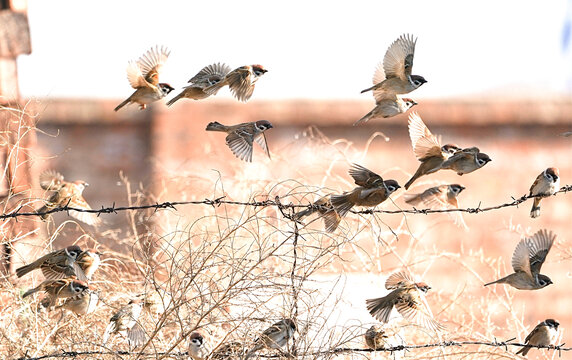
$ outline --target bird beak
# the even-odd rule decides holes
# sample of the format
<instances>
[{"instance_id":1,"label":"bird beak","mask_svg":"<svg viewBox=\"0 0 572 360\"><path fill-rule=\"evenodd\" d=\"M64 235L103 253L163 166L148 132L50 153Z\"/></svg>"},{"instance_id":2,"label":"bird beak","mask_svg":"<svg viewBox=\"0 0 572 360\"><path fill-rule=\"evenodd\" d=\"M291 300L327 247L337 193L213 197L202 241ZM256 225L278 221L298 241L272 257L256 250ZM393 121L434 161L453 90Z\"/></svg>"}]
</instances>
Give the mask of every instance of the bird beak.
<instances>
[{"instance_id":1,"label":"bird beak","mask_svg":"<svg viewBox=\"0 0 572 360\"><path fill-rule=\"evenodd\" d=\"M464 186L460 186L461 190L465 190L466 188Z\"/></svg>"},{"instance_id":2,"label":"bird beak","mask_svg":"<svg viewBox=\"0 0 572 360\"><path fill-rule=\"evenodd\" d=\"M84 183L84 187L88 187L90 185L88 183Z\"/></svg>"}]
</instances>

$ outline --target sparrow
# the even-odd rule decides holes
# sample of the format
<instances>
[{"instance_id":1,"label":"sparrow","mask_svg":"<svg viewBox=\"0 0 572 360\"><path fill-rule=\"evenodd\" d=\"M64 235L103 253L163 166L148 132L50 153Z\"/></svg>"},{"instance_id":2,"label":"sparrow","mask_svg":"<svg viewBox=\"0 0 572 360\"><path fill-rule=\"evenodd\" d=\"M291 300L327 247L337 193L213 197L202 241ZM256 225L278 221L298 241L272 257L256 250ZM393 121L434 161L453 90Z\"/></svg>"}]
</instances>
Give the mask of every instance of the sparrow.
<instances>
[{"instance_id":1,"label":"sparrow","mask_svg":"<svg viewBox=\"0 0 572 360\"><path fill-rule=\"evenodd\" d=\"M421 193L413 194L405 194L404 196L405 202L414 206L422 203L430 209L459 209L457 198L457 196L466 188L458 184L452 184L448 185L441 185L427 189ZM466 225L460 212L449 212L448 214L452 217L456 225L466 228Z\"/></svg>"},{"instance_id":2,"label":"sparrow","mask_svg":"<svg viewBox=\"0 0 572 360\"><path fill-rule=\"evenodd\" d=\"M398 312L406 319L417 324L434 331L443 329L443 326L434 320L433 316L424 296L430 288L425 282L417 282L408 274L404 272L398 272L391 275L386 281L385 286L387 290L392 290L389 294L384 297L366 300L366 306L371 315L381 322L388 323L392 309L395 307Z\"/></svg>"},{"instance_id":3,"label":"sparrow","mask_svg":"<svg viewBox=\"0 0 572 360\"><path fill-rule=\"evenodd\" d=\"M260 337L255 340L254 347L250 350L249 350L245 356L245 360L254 355L254 353L264 348L279 349L285 346L296 330L296 325L292 319L282 319L265 330Z\"/></svg>"},{"instance_id":4,"label":"sparrow","mask_svg":"<svg viewBox=\"0 0 572 360\"><path fill-rule=\"evenodd\" d=\"M353 206L362 206L373 207L378 205L387 199L391 193L392 193L401 187L395 180L383 180L382 177L375 173L358 164L353 164L349 171L350 175L358 186L349 192L345 192L341 195L331 195L331 202L340 218L345 216Z\"/></svg>"},{"instance_id":5,"label":"sparrow","mask_svg":"<svg viewBox=\"0 0 572 360\"><path fill-rule=\"evenodd\" d=\"M399 114L404 113L412 107L418 103L409 98L402 98L395 96L395 98L388 99L390 98L380 99L378 102L376 99L376 105L373 110L372 110L354 123L353 126L355 126L366 122L371 119L382 118L387 118L392 117Z\"/></svg>"},{"instance_id":6,"label":"sparrow","mask_svg":"<svg viewBox=\"0 0 572 360\"><path fill-rule=\"evenodd\" d=\"M188 347L188 353L190 357L194 360L204 360L208 357L211 352L205 343L204 338L201 334L197 332L190 333L190 339Z\"/></svg>"},{"instance_id":7,"label":"sparrow","mask_svg":"<svg viewBox=\"0 0 572 360\"><path fill-rule=\"evenodd\" d=\"M222 81L220 81L203 89L204 92L211 95L214 94L224 86L228 85L234 97L241 101L245 102L251 98L257 81L263 75L268 71L261 65L246 65L235 69L227 73Z\"/></svg>"},{"instance_id":8,"label":"sparrow","mask_svg":"<svg viewBox=\"0 0 572 360\"><path fill-rule=\"evenodd\" d=\"M515 272L501 279L485 284L487 286L492 284L503 283L508 284L520 290L534 290L541 289L553 283L549 277L540 273L540 270L553 243L556 237L554 233L548 230L542 229L529 238L525 238L519 242L512 256L512 266Z\"/></svg>"},{"instance_id":9,"label":"sparrow","mask_svg":"<svg viewBox=\"0 0 572 360\"><path fill-rule=\"evenodd\" d=\"M159 315L163 314L168 306L172 305L172 295L168 292L162 289L158 289L156 290L152 290L145 293L141 293L135 297L143 300L143 309L147 311L152 314Z\"/></svg>"},{"instance_id":10,"label":"sparrow","mask_svg":"<svg viewBox=\"0 0 572 360\"><path fill-rule=\"evenodd\" d=\"M418 88L427 82L422 76L416 75L411 75L412 70L415 47L417 39L413 39L413 35L403 34L389 46L384 57L383 62L378 65L374 73L373 81L375 85L360 92L363 93L373 89L375 99L378 103L382 99L394 99L396 94L406 94Z\"/></svg>"},{"instance_id":11,"label":"sparrow","mask_svg":"<svg viewBox=\"0 0 572 360\"><path fill-rule=\"evenodd\" d=\"M167 102L166 106L170 106L180 99L187 98L197 100L205 99L211 95L215 95L218 91L216 88L214 92L207 93L203 90L206 88L214 85L222 81L231 70L229 66L223 63L218 63L206 66L202 69L193 77L187 82L191 85L186 86L182 92Z\"/></svg>"},{"instance_id":12,"label":"sparrow","mask_svg":"<svg viewBox=\"0 0 572 360\"><path fill-rule=\"evenodd\" d=\"M39 268L47 279L58 279L78 275L78 271L79 266L76 262L77 258L82 252L81 248L75 244L62 249L51 252L41 257L29 264L16 269L16 273L17 277L21 277L34 270Z\"/></svg>"},{"instance_id":13,"label":"sparrow","mask_svg":"<svg viewBox=\"0 0 572 360\"><path fill-rule=\"evenodd\" d=\"M559 169L554 167L550 167L545 170L540 174L538 176L532 185L530 189L529 196L547 196L554 195L558 191L560 186ZM540 216L540 207L541 197L535 197L532 208L530 214L531 218L536 218Z\"/></svg>"},{"instance_id":14,"label":"sparrow","mask_svg":"<svg viewBox=\"0 0 572 360\"><path fill-rule=\"evenodd\" d=\"M131 96L117 106L113 111L117 111L127 104L134 103L138 103L141 109L145 109L148 104L160 100L175 89L166 83L159 83L159 74L170 53L166 47L156 47L150 49L136 61L129 61L127 69L127 77L130 84L135 90Z\"/></svg>"},{"instance_id":15,"label":"sparrow","mask_svg":"<svg viewBox=\"0 0 572 360\"><path fill-rule=\"evenodd\" d=\"M38 286L25 292L22 296L23 299L37 292L44 291L47 295L46 302L44 303L46 307L52 307L56 304L56 300L75 297L90 287L85 282L78 280L74 277L69 277L64 279L50 280L45 280Z\"/></svg>"},{"instance_id":16,"label":"sparrow","mask_svg":"<svg viewBox=\"0 0 572 360\"><path fill-rule=\"evenodd\" d=\"M528 335L525 339L525 343L531 346L525 346L519 350L516 354L521 354L524 356L526 356L532 346L548 346L555 345L555 341L557 340L559 323L553 319L546 319L537 325Z\"/></svg>"},{"instance_id":17,"label":"sparrow","mask_svg":"<svg viewBox=\"0 0 572 360\"><path fill-rule=\"evenodd\" d=\"M366 346L370 349L374 350L378 350L383 349L386 343L387 336L385 331L381 325L377 324L372 326L368 329L364 335Z\"/></svg>"},{"instance_id":18,"label":"sparrow","mask_svg":"<svg viewBox=\"0 0 572 360\"><path fill-rule=\"evenodd\" d=\"M418 114L414 112L409 115L408 125L410 137L413 149L415 155L421 163L415 173L405 185L406 190L420 177L438 171L445 160L449 158L457 151L462 149L453 144L441 145L440 138L432 134Z\"/></svg>"},{"instance_id":19,"label":"sparrow","mask_svg":"<svg viewBox=\"0 0 572 360\"><path fill-rule=\"evenodd\" d=\"M298 220L317 212L323 217L325 229L327 232L331 232L335 231L341 220L341 218L337 212L333 208L331 203L330 196L328 195L323 197L322 197L313 203L312 206L307 209L301 211L294 214L293 219Z\"/></svg>"},{"instance_id":20,"label":"sparrow","mask_svg":"<svg viewBox=\"0 0 572 360\"><path fill-rule=\"evenodd\" d=\"M63 304L56 307L68 310L78 315L85 315L93 312L96 308L99 300L99 296L97 292L92 289L88 287L88 288L84 290L78 295L64 300Z\"/></svg>"},{"instance_id":21,"label":"sparrow","mask_svg":"<svg viewBox=\"0 0 572 360\"><path fill-rule=\"evenodd\" d=\"M228 126L223 125L217 122L212 122L207 125L206 131L218 131L227 133L226 140L226 144L237 158L250 162L252 161L253 141L256 141L262 148L270 159L270 154L264 132L274 127L268 120L260 120L255 122L244 123Z\"/></svg>"},{"instance_id":22,"label":"sparrow","mask_svg":"<svg viewBox=\"0 0 572 360\"><path fill-rule=\"evenodd\" d=\"M131 299L128 304L122 307L112 316L103 336L103 345L105 346L111 334L127 332L127 335L130 346L135 348L143 344L146 338L144 330L138 322L140 316L143 308L143 301L140 299Z\"/></svg>"},{"instance_id":23,"label":"sparrow","mask_svg":"<svg viewBox=\"0 0 572 360\"><path fill-rule=\"evenodd\" d=\"M472 172L484 166L489 162L493 160L486 154L481 152L477 147L473 147L457 151L450 157L441 164L441 169L449 169L454 171L461 176L468 173Z\"/></svg>"},{"instance_id":24,"label":"sparrow","mask_svg":"<svg viewBox=\"0 0 572 360\"><path fill-rule=\"evenodd\" d=\"M49 214L41 214L53 209L66 206L85 210L91 210L90 206L82 196L83 191L89 184L81 180L70 182L64 181L64 176L54 170L48 170L40 174L40 184L43 190L54 192L49 199L45 200L46 204L37 211L42 219L46 219ZM75 218L89 225L96 226L101 223L101 219L94 213L90 213L71 210L68 213Z\"/></svg>"},{"instance_id":25,"label":"sparrow","mask_svg":"<svg viewBox=\"0 0 572 360\"><path fill-rule=\"evenodd\" d=\"M212 358L217 359L228 359L232 358L241 359L244 351L243 345L240 342L233 341L226 343L219 346L212 354Z\"/></svg>"}]
</instances>

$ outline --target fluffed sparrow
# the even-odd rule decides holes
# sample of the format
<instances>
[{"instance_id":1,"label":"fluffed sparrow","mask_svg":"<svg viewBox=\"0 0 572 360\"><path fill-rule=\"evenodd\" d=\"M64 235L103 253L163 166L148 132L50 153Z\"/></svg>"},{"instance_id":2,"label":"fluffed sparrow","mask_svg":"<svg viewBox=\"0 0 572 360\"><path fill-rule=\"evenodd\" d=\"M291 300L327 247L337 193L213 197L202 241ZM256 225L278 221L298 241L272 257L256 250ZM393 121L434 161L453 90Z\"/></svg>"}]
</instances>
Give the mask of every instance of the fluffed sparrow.
<instances>
[{"instance_id":1,"label":"fluffed sparrow","mask_svg":"<svg viewBox=\"0 0 572 360\"><path fill-rule=\"evenodd\" d=\"M555 341L557 340L559 323L553 319L546 319L535 327L525 339L525 343L530 345L537 346L548 346L555 345ZM525 357L531 348L530 346L524 346L515 354L521 354Z\"/></svg>"}]
</instances>

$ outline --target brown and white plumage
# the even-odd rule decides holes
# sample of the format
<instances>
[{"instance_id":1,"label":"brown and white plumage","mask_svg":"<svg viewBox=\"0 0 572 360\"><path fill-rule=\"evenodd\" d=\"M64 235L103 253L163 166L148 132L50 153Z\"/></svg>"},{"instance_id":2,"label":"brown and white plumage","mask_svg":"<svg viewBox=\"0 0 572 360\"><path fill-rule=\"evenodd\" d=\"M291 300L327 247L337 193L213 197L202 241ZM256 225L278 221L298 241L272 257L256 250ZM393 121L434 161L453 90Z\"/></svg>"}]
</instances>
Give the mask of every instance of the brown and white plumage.
<instances>
[{"instance_id":1,"label":"brown and white plumage","mask_svg":"<svg viewBox=\"0 0 572 360\"><path fill-rule=\"evenodd\" d=\"M204 89L205 92L211 94L215 93L223 87L228 85L231 92L239 101L245 102L250 99L255 88L255 84L261 76L268 71L261 65L256 64L254 65L247 65L236 68L228 73L223 80Z\"/></svg>"},{"instance_id":2,"label":"brown and white plumage","mask_svg":"<svg viewBox=\"0 0 572 360\"><path fill-rule=\"evenodd\" d=\"M431 288L423 282L417 282L407 273L402 271L392 274L387 280L385 286L387 290L392 290L388 295L378 298L365 300L368 312L378 320L385 323L389 321L392 309L394 308L407 320L434 331L440 330L444 328L441 324L434 320L430 309L423 295Z\"/></svg>"},{"instance_id":3,"label":"brown and white plumage","mask_svg":"<svg viewBox=\"0 0 572 360\"><path fill-rule=\"evenodd\" d=\"M121 333L126 333L131 347L135 348L141 345L145 342L146 336L144 330L138 321L143 308L143 301L140 299L131 299L128 304L122 307L112 316L103 336L103 345L105 345L112 334Z\"/></svg>"},{"instance_id":4,"label":"brown and white plumage","mask_svg":"<svg viewBox=\"0 0 572 360\"><path fill-rule=\"evenodd\" d=\"M422 203L425 206L431 209L457 209L459 208L457 196L466 188L458 184L451 184L449 185L442 185L429 188L421 193L411 194L405 194L404 197L405 202L414 206ZM448 214L458 226L466 229L467 227L460 212L449 212Z\"/></svg>"},{"instance_id":5,"label":"brown and white plumage","mask_svg":"<svg viewBox=\"0 0 572 360\"><path fill-rule=\"evenodd\" d=\"M368 329L364 335L365 341L367 347L373 350L379 350L384 348L386 341L388 337L382 325L377 324L372 326Z\"/></svg>"},{"instance_id":6,"label":"brown and white plumage","mask_svg":"<svg viewBox=\"0 0 572 360\"><path fill-rule=\"evenodd\" d=\"M485 166L488 162L492 161L488 155L480 152L479 148L475 147L471 147L456 151L454 154L442 163L441 169L447 169L455 171L459 176L472 172Z\"/></svg>"},{"instance_id":7,"label":"brown and white plumage","mask_svg":"<svg viewBox=\"0 0 572 360\"><path fill-rule=\"evenodd\" d=\"M294 214L293 218L297 220L301 219L314 213L318 212L323 219L324 223L325 230L328 232L332 232L336 230L342 218L339 215L334 209L331 203L330 196L331 195L327 195L316 200L312 205L313 207L303 210Z\"/></svg>"},{"instance_id":8,"label":"brown and white plumage","mask_svg":"<svg viewBox=\"0 0 572 360\"><path fill-rule=\"evenodd\" d=\"M99 296L97 292L90 288L87 288L78 295L70 298L65 299L63 303L55 308L62 308L70 311L78 315L85 315L95 311L99 300Z\"/></svg>"},{"instance_id":9,"label":"brown and white plumage","mask_svg":"<svg viewBox=\"0 0 572 360\"><path fill-rule=\"evenodd\" d=\"M399 114L404 113L412 107L418 103L409 98L402 98L397 96L394 98L387 98L376 101L376 106L368 113L358 120L353 124L354 126L365 123L371 119L380 118L387 118L395 116Z\"/></svg>"},{"instance_id":10,"label":"brown and white plumage","mask_svg":"<svg viewBox=\"0 0 572 360\"><path fill-rule=\"evenodd\" d=\"M226 143L237 158L250 162L252 161L253 143L254 141L260 145L270 159L270 154L264 132L269 129L273 128L272 124L266 120L260 120L255 122L244 123L228 126L215 122L209 123L206 128L207 131L218 131L227 133L226 139Z\"/></svg>"},{"instance_id":11,"label":"brown and white plumage","mask_svg":"<svg viewBox=\"0 0 572 360\"><path fill-rule=\"evenodd\" d=\"M560 325L556 320L552 319L547 319L540 323L529 333L525 339L525 343L528 345L537 346L548 346L555 345L558 335L558 326ZM526 356L532 346L524 346L515 354L521 354L524 356Z\"/></svg>"},{"instance_id":12,"label":"brown and white plumage","mask_svg":"<svg viewBox=\"0 0 572 360\"><path fill-rule=\"evenodd\" d=\"M280 349L287 345L288 340L292 337L297 328L295 322L290 319L282 319L271 326L264 331L259 338L256 339L253 348L249 350L245 356L245 360L246 360L255 354L254 353L264 348L276 349Z\"/></svg>"},{"instance_id":13,"label":"brown and white plumage","mask_svg":"<svg viewBox=\"0 0 572 360\"><path fill-rule=\"evenodd\" d=\"M559 169L554 167L550 167L543 171L535 180L530 189L529 196L537 195L546 196L554 195L559 189L560 185ZM530 215L533 219L540 216L540 207L541 197L535 197L534 200L533 205L531 209Z\"/></svg>"},{"instance_id":14,"label":"brown and white plumage","mask_svg":"<svg viewBox=\"0 0 572 360\"><path fill-rule=\"evenodd\" d=\"M191 333L189 338L188 353L190 357L194 360L205 360L210 355L211 351L209 347L208 347L202 334L198 332Z\"/></svg>"},{"instance_id":15,"label":"brown and white plumage","mask_svg":"<svg viewBox=\"0 0 572 360\"><path fill-rule=\"evenodd\" d=\"M83 273L80 268L76 261L78 257L82 252L81 248L75 244L62 249L54 251L43 256L31 263L16 269L16 276L21 277L34 270L40 269L44 275L48 280L53 279L58 279L72 276L76 276ZM77 279L81 279L79 275Z\"/></svg>"},{"instance_id":16,"label":"brown and white plumage","mask_svg":"<svg viewBox=\"0 0 572 360\"><path fill-rule=\"evenodd\" d=\"M552 245L556 237L554 233L545 229L541 229L531 237L526 238L520 241L515 249L512 258L512 265L514 273L495 281L485 284L485 286L498 283L506 283L520 290L535 290L540 289L552 284L551 279L547 276L540 273L541 268Z\"/></svg>"},{"instance_id":17,"label":"brown and white plumage","mask_svg":"<svg viewBox=\"0 0 572 360\"><path fill-rule=\"evenodd\" d=\"M230 67L223 63L216 63L204 67L194 76L187 82L191 84L185 87L182 92L167 102L166 106L170 106L180 99L185 98L200 100L216 94L220 88L217 88L210 92L203 91L207 88L217 84L224 80L226 75L231 71Z\"/></svg>"},{"instance_id":18,"label":"brown and white plumage","mask_svg":"<svg viewBox=\"0 0 572 360\"><path fill-rule=\"evenodd\" d=\"M78 280L74 277L69 277L64 279L48 280L43 281L40 285L25 292L22 296L23 299L37 292L45 292L47 296L47 300L45 303L46 307L51 307L55 305L57 300L74 297L80 295L85 290L90 287L85 282Z\"/></svg>"}]
</instances>

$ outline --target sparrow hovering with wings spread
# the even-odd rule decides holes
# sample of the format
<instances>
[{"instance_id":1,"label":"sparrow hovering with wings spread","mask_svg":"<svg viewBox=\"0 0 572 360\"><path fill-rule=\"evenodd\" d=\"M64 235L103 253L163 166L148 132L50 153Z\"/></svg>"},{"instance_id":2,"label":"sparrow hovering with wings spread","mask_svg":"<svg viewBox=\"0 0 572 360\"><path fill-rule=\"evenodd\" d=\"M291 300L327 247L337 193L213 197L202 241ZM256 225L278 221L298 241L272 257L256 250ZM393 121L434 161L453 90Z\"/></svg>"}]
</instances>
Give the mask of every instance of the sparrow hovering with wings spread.
<instances>
[{"instance_id":1,"label":"sparrow hovering with wings spread","mask_svg":"<svg viewBox=\"0 0 572 360\"><path fill-rule=\"evenodd\" d=\"M457 209L459 208L457 196L466 188L458 184L453 184L449 185L441 185L427 189L421 193L415 194L405 194L404 196L405 202L414 206L422 203L430 209ZM448 212L448 215L453 219L454 223L460 227L467 229L467 227L460 212Z\"/></svg>"},{"instance_id":2,"label":"sparrow hovering with wings spread","mask_svg":"<svg viewBox=\"0 0 572 360\"><path fill-rule=\"evenodd\" d=\"M225 77L231 70L229 66L223 63L218 63L206 66L202 69L193 77L187 82L191 84L185 87L182 92L167 102L166 106L170 106L180 99L185 98L197 100L205 99L206 98L217 93L218 89L215 90L208 93L204 91L207 88L217 84L225 79Z\"/></svg>"},{"instance_id":3,"label":"sparrow hovering with wings spread","mask_svg":"<svg viewBox=\"0 0 572 360\"><path fill-rule=\"evenodd\" d=\"M126 332L130 346L135 348L143 344L146 337L145 332L141 325L137 322L140 316L143 308L143 301L140 299L131 299L128 304L122 307L112 316L103 336L103 345L105 345L112 334L122 333Z\"/></svg>"},{"instance_id":4,"label":"sparrow hovering with wings spread","mask_svg":"<svg viewBox=\"0 0 572 360\"><path fill-rule=\"evenodd\" d=\"M256 65L248 65L242 66L233 70L226 75L223 80L205 88L204 91L209 94L214 94L224 86L228 85L231 92L239 101L245 102L250 99L255 88L255 84L261 76L265 74L268 71L261 65L254 64Z\"/></svg>"},{"instance_id":5,"label":"sparrow hovering with wings spread","mask_svg":"<svg viewBox=\"0 0 572 360\"><path fill-rule=\"evenodd\" d=\"M252 161L253 143L254 141L258 143L270 158L270 154L264 132L269 129L273 128L272 124L266 120L260 120L255 122L243 123L236 125L227 126L216 122L209 123L206 128L207 131L218 131L227 133L226 139L226 143L237 158L250 162Z\"/></svg>"},{"instance_id":6,"label":"sparrow hovering with wings spread","mask_svg":"<svg viewBox=\"0 0 572 360\"><path fill-rule=\"evenodd\" d=\"M320 198L314 202L310 208L301 211L294 214L293 218L298 220L317 212L323 217L325 229L327 232L331 232L335 231L341 220L341 218L337 212L333 209L331 202L330 197L331 196L327 195Z\"/></svg>"},{"instance_id":7,"label":"sparrow hovering with wings spread","mask_svg":"<svg viewBox=\"0 0 572 360\"><path fill-rule=\"evenodd\" d=\"M545 169L541 174L540 173L533 184L530 189L529 196L537 195L546 196L554 195L558 191L560 186L559 169L554 167ZM541 197L535 197L534 200L530 215L533 219L540 216L540 207Z\"/></svg>"}]
</instances>

